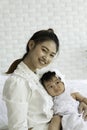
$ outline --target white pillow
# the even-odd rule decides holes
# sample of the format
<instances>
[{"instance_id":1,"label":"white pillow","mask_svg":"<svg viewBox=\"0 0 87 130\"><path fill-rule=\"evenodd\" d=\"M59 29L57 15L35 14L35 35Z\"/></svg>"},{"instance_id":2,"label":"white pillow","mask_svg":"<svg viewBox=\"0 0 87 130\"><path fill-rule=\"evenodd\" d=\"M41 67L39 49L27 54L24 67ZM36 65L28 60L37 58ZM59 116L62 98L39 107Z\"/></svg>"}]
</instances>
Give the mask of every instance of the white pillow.
<instances>
[{"instance_id":1,"label":"white pillow","mask_svg":"<svg viewBox=\"0 0 87 130\"><path fill-rule=\"evenodd\" d=\"M80 92L83 96L87 97L87 80L66 80L65 83L67 85L67 89L68 87L71 91L72 92Z\"/></svg>"}]
</instances>

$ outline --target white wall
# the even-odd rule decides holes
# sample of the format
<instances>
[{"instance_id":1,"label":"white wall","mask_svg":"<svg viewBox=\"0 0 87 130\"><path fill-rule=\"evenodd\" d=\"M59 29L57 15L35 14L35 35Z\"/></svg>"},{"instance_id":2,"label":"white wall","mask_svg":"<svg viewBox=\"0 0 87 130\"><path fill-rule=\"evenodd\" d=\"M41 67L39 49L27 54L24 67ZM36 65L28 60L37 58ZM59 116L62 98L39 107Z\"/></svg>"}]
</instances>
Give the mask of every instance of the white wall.
<instances>
[{"instance_id":1,"label":"white wall","mask_svg":"<svg viewBox=\"0 0 87 130\"><path fill-rule=\"evenodd\" d=\"M60 71L65 75L67 79L87 79L87 0L0 0L0 69L1 73L5 71L6 71L9 66L15 59L19 58L24 54L25 50L26 44L29 39L34 32L40 29L47 29L50 27L54 29L60 40L60 45L61 43L60 49L60 53L56 62L57 65Z\"/></svg>"}]
</instances>

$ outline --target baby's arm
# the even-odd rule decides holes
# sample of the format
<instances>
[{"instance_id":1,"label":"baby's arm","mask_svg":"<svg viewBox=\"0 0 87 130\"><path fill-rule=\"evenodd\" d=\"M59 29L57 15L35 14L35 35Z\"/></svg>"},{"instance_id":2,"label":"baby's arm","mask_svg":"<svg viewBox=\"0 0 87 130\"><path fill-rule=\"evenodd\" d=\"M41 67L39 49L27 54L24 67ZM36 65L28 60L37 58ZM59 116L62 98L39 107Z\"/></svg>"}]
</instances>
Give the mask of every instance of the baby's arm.
<instances>
[{"instance_id":1,"label":"baby's arm","mask_svg":"<svg viewBox=\"0 0 87 130\"><path fill-rule=\"evenodd\" d=\"M52 118L50 123L49 124L48 130L60 130L61 128L61 117L58 115L54 115L56 116L52 116L54 117Z\"/></svg>"},{"instance_id":2,"label":"baby's arm","mask_svg":"<svg viewBox=\"0 0 87 130\"><path fill-rule=\"evenodd\" d=\"M74 92L76 93L71 93L71 95L72 97L80 102L85 102L83 103L87 104L87 98L83 96L78 92Z\"/></svg>"}]
</instances>

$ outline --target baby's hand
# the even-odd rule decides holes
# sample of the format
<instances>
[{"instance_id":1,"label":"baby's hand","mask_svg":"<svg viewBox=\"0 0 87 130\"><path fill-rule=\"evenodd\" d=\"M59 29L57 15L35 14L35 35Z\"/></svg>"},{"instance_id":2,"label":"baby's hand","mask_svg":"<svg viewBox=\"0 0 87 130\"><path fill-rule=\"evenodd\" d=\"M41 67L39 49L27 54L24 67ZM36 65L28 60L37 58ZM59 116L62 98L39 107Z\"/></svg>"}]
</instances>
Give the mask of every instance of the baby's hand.
<instances>
[{"instance_id":1,"label":"baby's hand","mask_svg":"<svg viewBox=\"0 0 87 130\"><path fill-rule=\"evenodd\" d=\"M52 118L50 123L49 124L48 130L60 130L61 124L61 117L58 115L54 115L56 116L52 116L54 117Z\"/></svg>"}]
</instances>

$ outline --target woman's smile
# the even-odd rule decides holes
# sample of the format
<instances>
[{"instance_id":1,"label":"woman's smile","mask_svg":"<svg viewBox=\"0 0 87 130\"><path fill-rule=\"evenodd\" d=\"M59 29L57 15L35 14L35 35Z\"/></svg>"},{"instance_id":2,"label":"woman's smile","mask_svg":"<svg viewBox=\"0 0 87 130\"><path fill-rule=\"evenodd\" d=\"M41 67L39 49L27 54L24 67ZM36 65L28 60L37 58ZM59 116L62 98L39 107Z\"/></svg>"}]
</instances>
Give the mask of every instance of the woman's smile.
<instances>
[{"instance_id":1,"label":"woman's smile","mask_svg":"<svg viewBox=\"0 0 87 130\"><path fill-rule=\"evenodd\" d=\"M45 65L46 63L47 62L42 59L39 59L39 63L42 65Z\"/></svg>"}]
</instances>

